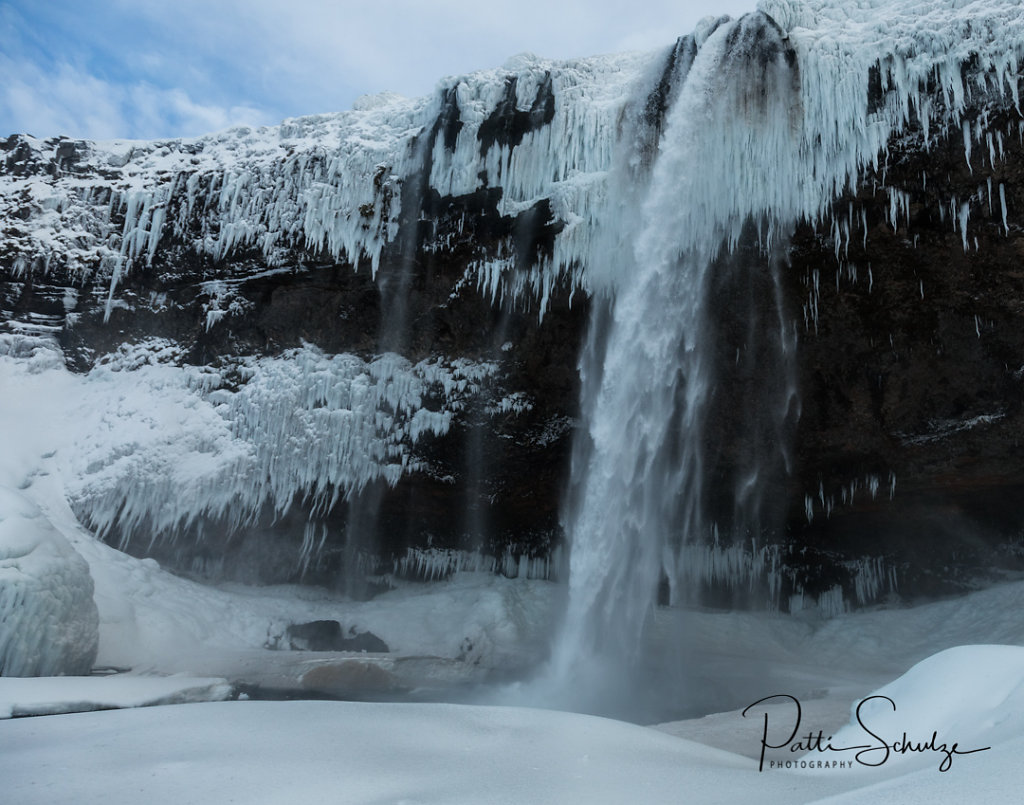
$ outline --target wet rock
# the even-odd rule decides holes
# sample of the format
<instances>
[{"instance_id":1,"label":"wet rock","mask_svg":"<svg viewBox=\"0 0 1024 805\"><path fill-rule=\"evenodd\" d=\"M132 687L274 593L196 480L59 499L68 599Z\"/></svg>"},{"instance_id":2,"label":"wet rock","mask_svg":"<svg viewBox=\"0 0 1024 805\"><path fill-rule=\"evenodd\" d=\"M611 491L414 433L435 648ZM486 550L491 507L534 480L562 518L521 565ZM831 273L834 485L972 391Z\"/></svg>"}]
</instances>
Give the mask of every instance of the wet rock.
<instances>
[{"instance_id":1,"label":"wet rock","mask_svg":"<svg viewBox=\"0 0 1024 805\"><path fill-rule=\"evenodd\" d=\"M390 650L386 643L371 632L357 632L351 628L348 636L343 635L340 622L331 620L321 620L306 623L290 625L285 631L291 650L318 651L345 651L375 653L386 653Z\"/></svg>"}]
</instances>

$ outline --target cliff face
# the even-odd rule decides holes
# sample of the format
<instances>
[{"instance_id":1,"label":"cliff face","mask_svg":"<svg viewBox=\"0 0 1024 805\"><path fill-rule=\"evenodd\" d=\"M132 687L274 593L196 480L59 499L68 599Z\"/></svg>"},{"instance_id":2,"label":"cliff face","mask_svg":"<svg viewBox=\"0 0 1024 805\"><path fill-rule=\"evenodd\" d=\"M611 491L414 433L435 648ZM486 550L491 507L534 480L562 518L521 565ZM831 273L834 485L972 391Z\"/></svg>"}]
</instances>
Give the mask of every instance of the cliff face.
<instances>
[{"instance_id":1,"label":"cliff face","mask_svg":"<svg viewBox=\"0 0 1024 805\"><path fill-rule=\"evenodd\" d=\"M677 568L661 571L662 598L798 607L804 595L867 604L893 592L911 596L950 592L1021 565L1022 418L1024 149L1016 100L1015 40L985 50L966 34L908 80L913 57L860 52L853 94L865 126L847 142L835 120L816 135L808 87L821 55L776 2L775 14L709 22L666 53L561 63L528 60L463 79L422 101L370 98L350 113L289 121L276 129L232 131L193 141L106 143L13 136L0 144L0 310L9 354L44 336L58 339L68 366L94 388L106 381L136 383L211 418L193 426L180 416L167 436L96 440L75 452L69 497L78 515L107 539L186 571L214 577L338 584L368 596L389 572L437 576L466 565L534 576L565 574L562 545L583 467L603 448L587 393L588 353L606 355L598 385L615 386L612 361L630 283L661 252L616 251L658 229L701 232L677 243L680 255L712 248L698 312L672 355L699 352L702 361L668 365L670 412L654 466L700 467L670 492L663 528ZM694 157L671 150L693 83L717 75L729 104L712 110L706 169L691 166L679 193L687 211L658 219L655 200L665 162ZM748 192L744 180L714 196L716 154L746 147L743 158L721 158L722 176L786 170L790 150L751 142L774 126L794 140L792 168L811 176L793 192ZM141 405L109 414L112 428L140 417ZM643 456L626 456L621 473L642 479ZM640 422L622 410L623 433ZM636 387L637 404L659 392ZM696 516L675 498L697 500Z\"/></svg>"},{"instance_id":2,"label":"cliff face","mask_svg":"<svg viewBox=\"0 0 1024 805\"><path fill-rule=\"evenodd\" d=\"M794 531L812 552L850 543L891 558L904 585L920 592L936 592L969 582L979 567L1020 568L1022 519L1018 502L1024 479L1020 457L1024 339L1019 325L1024 297L1020 230L1022 146L1019 113L982 109L963 122L964 130L989 129L981 139L954 131L925 147L917 131L893 140L885 169L868 173L857 190L834 207L844 232L838 250L805 225L792 236L789 296L811 310L812 323L801 343L799 376L804 409L796 439L804 493L813 500L814 521ZM881 492L873 501L865 489L867 478L877 478ZM833 516L823 519L819 488ZM902 209L893 211L892 196L898 196ZM794 503L790 521L802 519Z\"/></svg>"}]
</instances>

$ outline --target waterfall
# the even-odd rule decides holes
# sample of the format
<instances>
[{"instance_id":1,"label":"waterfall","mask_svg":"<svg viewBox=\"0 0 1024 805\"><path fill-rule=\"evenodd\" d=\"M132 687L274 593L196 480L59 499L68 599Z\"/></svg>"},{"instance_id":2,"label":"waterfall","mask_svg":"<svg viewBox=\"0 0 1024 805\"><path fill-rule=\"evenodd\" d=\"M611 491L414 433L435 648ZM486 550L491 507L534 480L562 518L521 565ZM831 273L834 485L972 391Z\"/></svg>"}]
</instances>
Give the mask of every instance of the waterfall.
<instances>
[{"instance_id":1,"label":"waterfall","mask_svg":"<svg viewBox=\"0 0 1024 805\"><path fill-rule=\"evenodd\" d=\"M437 132L421 132L410 146L413 170L401 193L398 220L398 238L392 246L384 251L385 260L375 275L380 303L376 350L378 360L398 364L410 345L409 301L418 267L416 258L419 248L419 226L429 171L429 154ZM381 508L387 484L386 480L378 478L370 481L367 485L348 494L344 537L343 572L340 585L349 596L359 599L369 597L367 583L361 561L362 554L376 554Z\"/></svg>"},{"instance_id":2,"label":"waterfall","mask_svg":"<svg viewBox=\"0 0 1024 805\"><path fill-rule=\"evenodd\" d=\"M794 381L796 326L781 304L780 271L784 270L786 238L799 221L829 223L832 203L852 189L868 165L882 174L890 137L914 128L927 146L933 134L960 130L968 101L1018 106L1021 18L1015 2L968 3L977 16L922 5L915 0L868 0L855 6L822 0L762 0L758 11L736 20L705 20L685 46L677 47L655 96L666 117L657 127L641 114L610 172L605 208L594 217L605 223L588 244L584 274L596 298L587 342L580 357L581 415L563 520L570 546L568 604L541 689L549 702L606 712L638 688L640 647L657 603L693 601L693 581L727 581L758 562L756 546L783 514L779 507L790 461L786 445L800 411ZM637 143L653 133L656 149Z\"/></svg>"},{"instance_id":3,"label":"waterfall","mask_svg":"<svg viewBox=\"0 0 1024 805\"><path fill-rule=\"evenodd\" d=\"M621 278L612 299L596 308L581 362L583 430L576 445L565 525L571 543L568 609L550 666L555 678L578 690L581 674L589 678L592 690L605 697L625 681L664 578L672 590L687 571L681 564L682 547L710 539L707 422L713 407L738 404L716 396L719 345L714 335L716 273L748 271L772 278L774 233L786 230L797 211L782 202L794 180L785 173L799 151L799 75L780 28L762 14L722 24L694 41L699 47L665 122L658 152L640 186L622 190L637 197L637 216L619 232L636 232L625 247L607 251L621 264L601 269ZM795 407L789 384L769 384L761 401L772 410L770 433L782 435ZM737 510L758 511L764 477L753 458L736 494ZM775 336L768 336L775 366L785 367L793 342L780 314ZM781 450L781 440L752 431L755 441Z\"/></svg>"}]
</instances>

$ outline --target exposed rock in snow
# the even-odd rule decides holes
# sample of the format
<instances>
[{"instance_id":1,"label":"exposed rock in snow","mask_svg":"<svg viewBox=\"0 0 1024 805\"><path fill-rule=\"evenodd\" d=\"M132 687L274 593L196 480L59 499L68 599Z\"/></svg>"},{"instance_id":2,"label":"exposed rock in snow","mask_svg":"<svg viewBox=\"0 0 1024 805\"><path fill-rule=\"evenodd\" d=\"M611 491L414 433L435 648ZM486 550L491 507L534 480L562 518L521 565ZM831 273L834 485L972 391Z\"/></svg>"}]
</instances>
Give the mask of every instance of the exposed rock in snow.
<instances>
[{"instance_id":1,"label":"exposed rock in snow","mask_svg":"<svg viewBox=\"0 0 1024 805\"><path fill-rule=\"evenodd\" d=\"M353 627L349 632L349 636L344 636L339 622L335 620L320 620L306 623L294 624L287 627L286 633L290 648L311 651L345 651L383 653L389 652L389 647L378 637L369 631L357 632Z\"/></svg>"}]
</instances>

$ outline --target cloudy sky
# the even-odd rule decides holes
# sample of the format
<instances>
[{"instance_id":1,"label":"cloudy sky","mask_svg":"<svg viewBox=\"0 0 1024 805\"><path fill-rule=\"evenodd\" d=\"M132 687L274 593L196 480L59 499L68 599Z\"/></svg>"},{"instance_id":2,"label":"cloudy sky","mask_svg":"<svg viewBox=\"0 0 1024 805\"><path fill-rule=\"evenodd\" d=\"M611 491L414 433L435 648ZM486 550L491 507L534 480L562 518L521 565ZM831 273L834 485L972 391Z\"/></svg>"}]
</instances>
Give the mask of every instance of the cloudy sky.
<instances>
[{"instance_id":1,"label":"cloudy sky","mask_svg":"<svg viewBox=\"0 0 1024 805\"><path fill-rule=\"evenodd\" d=\"M289 116L348 109L358 95L387 90L411 96L427 95L441 77L501 65L508 57L526 50L555 59L634 49L651 49L670 42L708 14L738 15L754 8L754 0L333 0L0 0L0 138L14 132L96 138L193 136L239 124L273 124Z\"/></svg>"}]
</instances>

